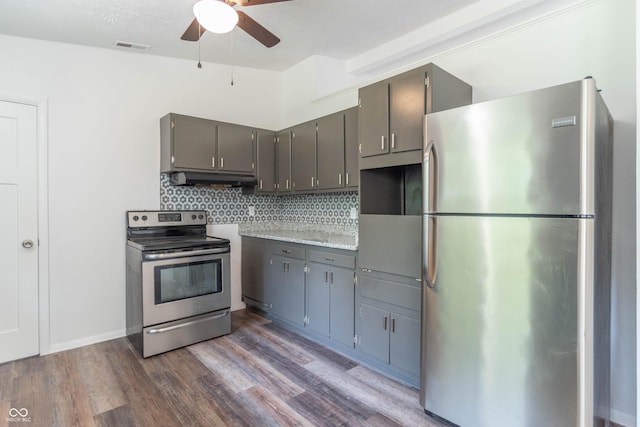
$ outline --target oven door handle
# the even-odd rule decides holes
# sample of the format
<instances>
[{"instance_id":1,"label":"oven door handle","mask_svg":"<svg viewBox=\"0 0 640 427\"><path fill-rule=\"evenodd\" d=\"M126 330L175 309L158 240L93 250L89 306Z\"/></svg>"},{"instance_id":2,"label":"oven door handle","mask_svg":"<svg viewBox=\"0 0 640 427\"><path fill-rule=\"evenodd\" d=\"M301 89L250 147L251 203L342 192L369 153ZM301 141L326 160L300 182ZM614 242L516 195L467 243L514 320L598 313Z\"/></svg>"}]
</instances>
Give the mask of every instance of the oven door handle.
<instances>
[{"instance_id":1,"label":"oven door handle","mask_svg":"<svg viewBox=\"0 0 640 427\"><path fill-rule=\"evenodd\" d=\"M230 251L228 247L227 248L223 248L207 249L188 251L172 252L160 253L144 254L143 257L146 260L152 260L167 259L191 256L226 253Z\"/></svg>"},{"instance_id":2,"label":"oven door handle","mask_svg":"<svg viewBox=\"0 0 640 427\"><path fill-rule=\"evenodd\" d=\"M204 322L224 317L229 314L229 310L225 310L221 314L192 321L175 325L162 328L152 329L148 330L146 334L155 334L167 332L185 327Z\"/></svg>"}]
</instances>

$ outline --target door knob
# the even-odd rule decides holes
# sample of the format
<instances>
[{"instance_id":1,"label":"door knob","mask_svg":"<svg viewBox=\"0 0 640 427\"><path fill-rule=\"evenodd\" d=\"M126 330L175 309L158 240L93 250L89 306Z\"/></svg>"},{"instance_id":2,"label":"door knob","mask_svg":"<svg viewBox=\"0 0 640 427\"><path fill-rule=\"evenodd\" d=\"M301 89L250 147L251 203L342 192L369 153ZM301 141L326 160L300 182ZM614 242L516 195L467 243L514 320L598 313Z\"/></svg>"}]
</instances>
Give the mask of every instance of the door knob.
<instances>
[{"instance_id":1,"label":"door knob","mask_svg":"<svg viewBox=\"0 0 640 427\"><path fill-rule=\"evenodd\" d=\"M22 245L23 247L28 249L33 247L33 241L31 240L24 240L22 243Z\"/></svg>"}]
</instances>

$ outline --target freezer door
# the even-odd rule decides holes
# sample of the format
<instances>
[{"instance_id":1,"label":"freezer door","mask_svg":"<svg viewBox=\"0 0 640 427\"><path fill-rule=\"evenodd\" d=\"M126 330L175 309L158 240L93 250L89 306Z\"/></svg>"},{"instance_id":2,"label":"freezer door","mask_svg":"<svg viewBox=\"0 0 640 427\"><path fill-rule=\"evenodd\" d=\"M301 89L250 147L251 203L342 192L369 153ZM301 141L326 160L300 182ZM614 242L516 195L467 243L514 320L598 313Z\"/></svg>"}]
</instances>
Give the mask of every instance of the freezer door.
<instances>
[{"instance_id":1,"label":"freezer door","mask_svg":"<svg viewBox=\"0 0 640 427\"><path fill-rule=\"evenodd\" d=\"M577 414L591 412L589 360L580 362L581 348L586 344L578 335L592 336L591 330L577 319L588 315L588 309L579 310L579 301L584 299L592 285L592 267L583 264L590 250L590 219L446 216L425 216L425 227L435 242L426 250L425 283L423 287L423 312L421 376L421 400L426 410L460 426L570 426L585 425Z\"/></svg>"},{"instance_id":2,"label":"freezer door","mask_svg":"<svg viewBox=\"0 0 640 427\"><path fill-rule=\"evenodd\" d=\"M597 93L592 79L577 82L427 115L425 119L425 144L424 187L429 193L425 200L425 213L518 214L562 215L593 215L594 153L595 101Z\"/></svg>"}]
</instances>

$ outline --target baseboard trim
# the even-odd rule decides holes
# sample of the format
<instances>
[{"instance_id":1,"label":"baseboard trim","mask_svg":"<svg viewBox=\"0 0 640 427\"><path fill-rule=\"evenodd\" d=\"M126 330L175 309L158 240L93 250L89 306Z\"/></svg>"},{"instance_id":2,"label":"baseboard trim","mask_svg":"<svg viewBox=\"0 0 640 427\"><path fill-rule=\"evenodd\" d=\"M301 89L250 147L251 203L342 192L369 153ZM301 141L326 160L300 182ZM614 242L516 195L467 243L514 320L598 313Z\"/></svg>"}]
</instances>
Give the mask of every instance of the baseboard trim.
<instances>
[{"instance_id":1,"label":"baseboard trim","mask_svg":"<svg viewBox=\"0 0 640 427\"><path fill-rule=\"evenodd\" d=\"M126 329L122 329L101 334L75 340L68 341L51 345L50 345L48 353L40 353L40 355L50 354L81 347L122 337L126 335Z\"/></svg>"},{"instance_id":2,"label":"baseboard trim","mask_svg":"<svg viewBox=\"0 0 640 427\"><path fill-rule=\"evenodd\" d=\"M636 426L636 417L630 414L625 413L611 408L610 414L610 418L611 422L623 427L632 427Z\"/></svg>"}]
</instances>

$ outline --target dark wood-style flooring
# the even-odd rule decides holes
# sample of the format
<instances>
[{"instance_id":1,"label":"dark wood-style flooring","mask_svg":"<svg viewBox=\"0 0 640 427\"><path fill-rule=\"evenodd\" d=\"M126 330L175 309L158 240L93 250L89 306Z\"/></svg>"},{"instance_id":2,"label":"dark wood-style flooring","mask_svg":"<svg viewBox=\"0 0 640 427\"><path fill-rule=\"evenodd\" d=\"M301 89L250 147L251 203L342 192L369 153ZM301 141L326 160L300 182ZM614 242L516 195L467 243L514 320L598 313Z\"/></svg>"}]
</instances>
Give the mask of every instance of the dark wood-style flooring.
<instances>
[{"instance_id":1,"label":"dark wood-style flooring","mask_svg":"<svg viewBox=\"0 0 640 427\"><path fill-rule=\"evenodd\" d=\"M123 338L40 357L35 357L0 365L0 425L66 426L303 426L442 426L425 415L418 402L418 391L393 381L334 352L285 329L250 311L243 310L232 313L232 334L143 360ZM28 410L29 424L8 419L11 408Z\"/></svg>"}]
</instances>

